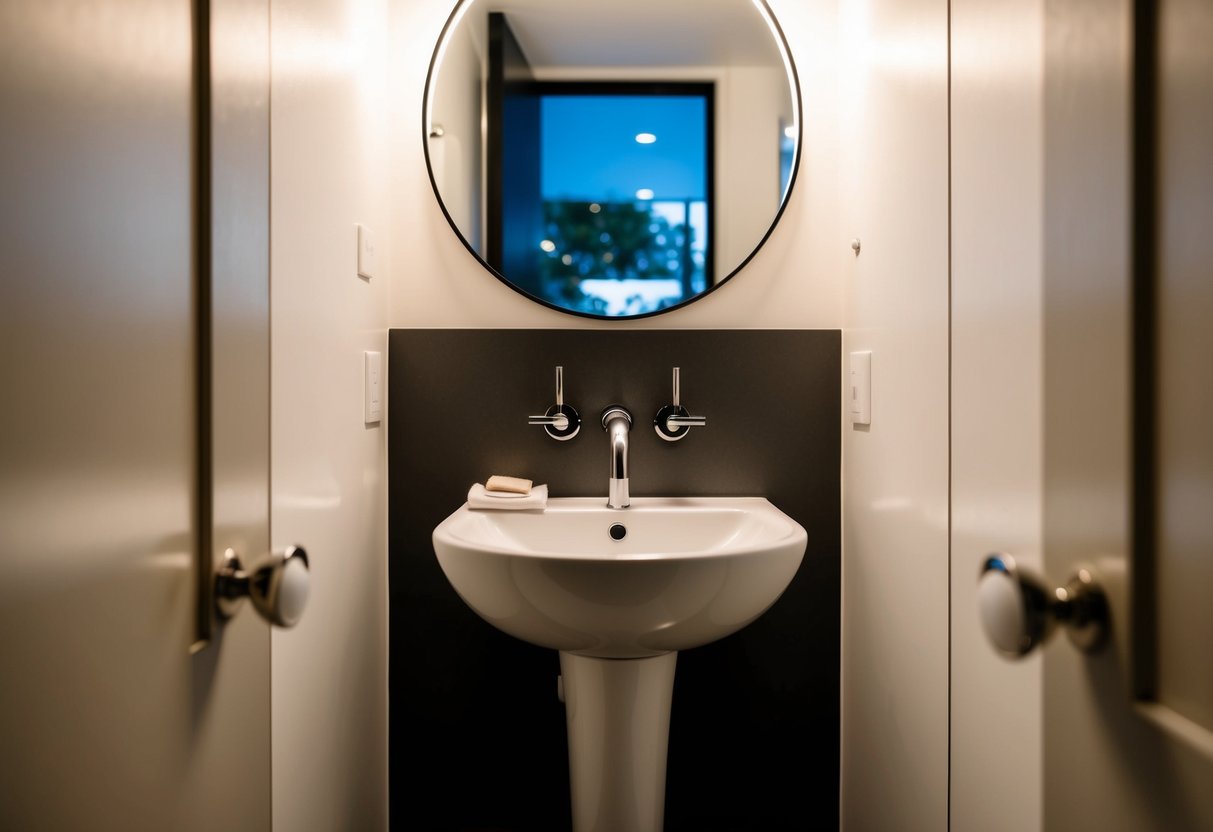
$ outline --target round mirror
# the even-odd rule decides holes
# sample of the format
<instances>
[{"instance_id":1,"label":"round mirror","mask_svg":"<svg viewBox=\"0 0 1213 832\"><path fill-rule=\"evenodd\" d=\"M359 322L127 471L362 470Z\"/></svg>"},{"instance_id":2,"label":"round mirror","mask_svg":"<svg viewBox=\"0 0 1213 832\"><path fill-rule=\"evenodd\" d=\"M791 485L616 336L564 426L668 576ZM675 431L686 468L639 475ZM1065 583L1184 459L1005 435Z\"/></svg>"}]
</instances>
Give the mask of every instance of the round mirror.
<instances>
[{"instance_id":1,"label":"round mirror","mask_svg":"<svg viewBox=\"0 0 1213 832\"><path fill-rule=\"evenodd\" d=\"M423 132L430 177L443 212L466 247L498 278L542 304L574 314L611 318L642 318L686 304L716 289L743 268L774 229L794 184L800 151L800 91L787 43L764 0L616 0L597 4L551 0L461 0L445 26L432 58L426 84Z\"/></svg>"}]
</instances>

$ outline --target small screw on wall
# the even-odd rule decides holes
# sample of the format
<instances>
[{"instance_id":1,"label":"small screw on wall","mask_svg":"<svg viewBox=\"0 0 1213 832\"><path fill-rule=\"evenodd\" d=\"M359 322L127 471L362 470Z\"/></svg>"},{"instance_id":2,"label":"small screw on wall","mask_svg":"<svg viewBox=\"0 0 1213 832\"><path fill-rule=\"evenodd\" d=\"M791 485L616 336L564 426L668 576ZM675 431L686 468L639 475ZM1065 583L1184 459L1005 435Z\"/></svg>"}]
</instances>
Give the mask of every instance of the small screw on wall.
<instances>
[{"instance_id":1,"label":"small screw on wall","mask_svg":"<svg viewBox=\"0 0 1213 832\"><path fill-rule=\"evenodd\" d=\"M855 238L851 241L850 246L856 256L860 255L861 247L861 241L859 238Z\"/></svg>"}]
</instances>

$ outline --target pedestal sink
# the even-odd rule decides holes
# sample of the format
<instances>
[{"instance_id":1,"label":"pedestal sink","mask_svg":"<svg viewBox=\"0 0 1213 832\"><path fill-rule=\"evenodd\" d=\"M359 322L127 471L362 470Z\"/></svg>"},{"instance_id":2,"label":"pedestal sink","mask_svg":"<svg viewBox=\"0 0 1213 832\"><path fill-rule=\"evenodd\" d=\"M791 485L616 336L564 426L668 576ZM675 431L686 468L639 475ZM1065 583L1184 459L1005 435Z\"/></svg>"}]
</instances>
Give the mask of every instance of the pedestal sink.
<instances>
[{"instance_id":1,"label":"pedestal sink","mask_svg":"<svg viewBox=\"0 0 1213 832\"><path fill-rule=\"evenodd\" d=\"M559 650L567 713L574 832L657 832L662 828L667 741L676 652L709 643L743 628L770 607L789 584L803 557L807 538L803 528L763 498L634 498L626 510L608 510L601 498L555 498L544 511L476 511L462 505L435 529L433 541L440 565L457 593L476 613L501 630L530 643Z\"/></svg>"}]
</instances>

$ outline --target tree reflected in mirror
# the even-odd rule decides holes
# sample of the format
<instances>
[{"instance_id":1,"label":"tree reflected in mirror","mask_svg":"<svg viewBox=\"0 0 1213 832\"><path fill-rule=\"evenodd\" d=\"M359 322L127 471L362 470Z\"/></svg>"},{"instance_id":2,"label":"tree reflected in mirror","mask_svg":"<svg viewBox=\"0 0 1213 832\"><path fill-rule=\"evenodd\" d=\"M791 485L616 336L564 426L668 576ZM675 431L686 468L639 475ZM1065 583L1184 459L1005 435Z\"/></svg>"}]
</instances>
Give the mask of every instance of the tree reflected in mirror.
<instances>
[{"instance_id":1,"label":"tree reflected in mirror","mask_svg":"<svg viewBox=\"0 0 1213 832\"><path fill-rule=\"evenodd\" d=\"M536 294L554 304L585 313L611 316L647 314L681 303L705 289L705 229L695 227L695 220L706 215L703 202L575 202L554 200L543 203L546 237L536 251L538 282Z\"/></svg>"}]
</instances>

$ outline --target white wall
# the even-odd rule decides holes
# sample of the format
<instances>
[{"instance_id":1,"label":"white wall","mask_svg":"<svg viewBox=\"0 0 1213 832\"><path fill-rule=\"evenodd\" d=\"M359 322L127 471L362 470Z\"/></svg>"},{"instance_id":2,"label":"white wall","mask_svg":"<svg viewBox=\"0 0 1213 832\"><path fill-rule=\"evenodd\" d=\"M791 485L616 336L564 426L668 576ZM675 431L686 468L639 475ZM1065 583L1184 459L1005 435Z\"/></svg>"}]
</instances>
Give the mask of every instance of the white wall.
<instances>
[{"instance_id":1,"label":"white wall","mask_svg":"<svg viewBox=\"0 0 1213 832\"><path fill-rule=\"evenodd\" d=\"M837 328L841 321L842 297L836 253L841 245L836 212L837 155L834 0L772 0L771 6L784 29L800 73L805 112L805 151L796 188L779 228L743 274L716 293L679 311L635 322L595 322L549 310L521 296L489 275L463 248L437 207L422 155L421 118L424 80L435 43L453 4L397 1L392 4L392 133L394 149L391 188L394 273L388 321L395 327L684 328Z\"/></svg>"},{"instance_id":2,"label":"white wall","mask_svg":"<svg viewBox=\"0 0 1213 832\"><path fill-rule=\"evenodd\" d=\"M1042 683L1040 654L1012 663L997 656L987 644L976 616L977 574L987 552L1008 551L1022 564L1040 567L1042 524L1042 430L1043 36L1043 0L952 0L952 564L951 587L952 619L952 823L954 829L1019 832L1042 828Z\"/></svg>"},{"instance_id":3,"label":"white wall","mask_svg":"<svg viewBox=\"0 0 1213 832\"><path fill-rule=\"evenodd\" d=\"M863 240L861 256L851 259L846 294L844 351L873 350L873 425L867 430L844 426L843 824L849 829L941 829L950 821L955 829L1033 830L1041 825L1041 706L1039 658L1008 664L988 648L975 615L976 577L985 553L1004 549L1030 565L1039 563L1041 527L1041 428L1042 38L1042 3L999 0L882 0L843 7L841 21L843 169L839 182L844 229Z\"/></svg>"},{"instance_id":4,"label":"white wall","mask_svg":"<svg viewBox=\"0 0 1213 832\"><path fill-rule=\"evenodd\" d=\"M304 543L312 562L312 595L301 623L292 631L274 630L272 642L273 824L278 830L384 829L387 821L387 680L385 496L385 427L364 425L362 401L363 350L385 350L391 238L387 200L388 134L387 0L273 0L272 5L272 234L271 257L272 362L272 539L275 545ZM368 224L378 235L380 274L368 282L356 276L356 223Z\"/></svg>"},{"instance_id":5,"label":"white wall","mask_svg":"<svg viewBox=\"0 0 1213 832\"><path fill-rule=\"evenodd\" d=\"M841 167L839 187L843 232L862 239L862 253L838 261L845 274L844 358L854 350L872 350L872 425L866 430L844 423L844 457L842 827L852 830L939 830L947 828L948 698L948 7L946 0L875 0L839 4Z\"/></svg>"}]
</instances>

